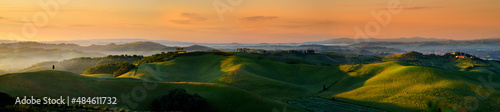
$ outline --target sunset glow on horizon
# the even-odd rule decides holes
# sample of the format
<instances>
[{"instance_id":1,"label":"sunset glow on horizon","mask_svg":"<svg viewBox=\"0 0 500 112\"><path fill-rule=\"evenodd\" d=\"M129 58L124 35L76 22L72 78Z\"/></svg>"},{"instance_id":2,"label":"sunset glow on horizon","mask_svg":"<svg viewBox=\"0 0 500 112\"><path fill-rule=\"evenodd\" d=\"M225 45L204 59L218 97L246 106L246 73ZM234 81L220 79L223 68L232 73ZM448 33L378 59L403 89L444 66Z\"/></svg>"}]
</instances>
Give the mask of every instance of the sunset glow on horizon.
<instances>
[{"instance_id":1,"label":"sunset glow on horizon","mask_svg":"<svg viewBox=\"0 0 500 112\"><path fill-rule=\"evenodd\" d=\"M13 33L23 36L23 29L26 24L34 24L38 32L32 37L15 40L43 41L66 40L111 39L141 39L212 43L282 43L295 42L318 41L336 38L354 38L356 34L354 27L364 28L366 24L372 21L377 21L370 11L376 11L387 10L388 4L391 0L319 0L315 1L307 0L244 0L237 4L230 3L225 0L145 0L141 1L131 0L60 0L64 1L70 1L66 4L60 4L53 17L49 15L46 24L36 24L34 18L36 14L49 14L42 7L44 2L53 0L34 1L30 0L21 0L19 1L0 1L0 40L9 40L8 34ZM492 0L398 0L404 8L400 14L391 14L391 20L388 26L380 28L380 34L372 38L384 38L382 39L421 37L428 38L467 40L476 39L500 37L500 1ZM222 14L217 13L216 2L235 10L226 11ZM37 20L43 20L42 16L38 16Z\"/></svg>"}]
</instances>

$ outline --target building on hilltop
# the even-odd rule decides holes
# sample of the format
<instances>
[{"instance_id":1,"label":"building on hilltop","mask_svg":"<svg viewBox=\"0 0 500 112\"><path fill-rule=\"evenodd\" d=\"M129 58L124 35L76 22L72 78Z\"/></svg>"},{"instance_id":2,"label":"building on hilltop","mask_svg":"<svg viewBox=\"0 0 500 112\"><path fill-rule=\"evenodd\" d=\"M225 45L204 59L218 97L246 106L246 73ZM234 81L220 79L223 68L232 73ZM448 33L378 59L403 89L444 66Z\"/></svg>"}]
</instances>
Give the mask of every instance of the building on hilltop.
<instances>
[{"instance_id":1,"label":"building on hilltop","mask_svg":"<svg viewBox=\"0 0 500 112\"><path fill-rule=\"evenodd\" d=\"M463 52L455 52L457 51L453 52L450 54L455 55L455 58L473 58L475 57L471 55Z\"/></svg>"},{"instance_id":2,"label":"building on hilltop","mask_svg":"<svg viewBox=\"0 0 500 112\"><path fill-rule=\"evenodd\" d=\"M248 48L239 48L235 51L238 52L246 52L251 49Z\"/></svg>"}]
</instances>

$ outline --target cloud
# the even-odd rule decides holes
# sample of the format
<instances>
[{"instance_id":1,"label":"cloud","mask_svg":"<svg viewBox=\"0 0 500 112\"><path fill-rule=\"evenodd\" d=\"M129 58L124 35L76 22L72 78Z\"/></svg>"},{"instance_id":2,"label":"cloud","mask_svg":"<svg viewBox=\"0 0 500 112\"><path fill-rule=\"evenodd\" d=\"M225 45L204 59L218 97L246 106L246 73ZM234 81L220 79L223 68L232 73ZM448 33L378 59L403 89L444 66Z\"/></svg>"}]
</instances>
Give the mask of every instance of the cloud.
<instances>
[{"instance_id":1,"label":"cloud","mask_svg":"<svg viewBox=\"0 0 500 112\"><path fill-rule=\"evenodd\" d=\"M18 8L10 7L7 7L0 9L0 12L33 12L39 10L36 8Z\"/></svg>"},{"instance_id":2,"label":"cloud","mask_svg":"<svg viewBox=\"0 0 500 112\"><path fill-rule=\"evenodd\" d=\"M279 17L273 16L254 16L250 17L242 18L242 20L246 21L250 21L254 22L255 21L259 21L272 20L277 18Z\"/></svg>"},{"instance_id":3,"label":"cloud","mask_svg":"<svg viewBox=\"0 0 500 112\"><path fill-rule=\"evenodd\" d=\"M275 27L279 27L288 29L305 28L321 28L332 27L336 22L329 20L324 20L322 21L316 21L300 22L291 22L288 24L282 25L278 25Z\"/></svg>"},{"instance_id":4,"label":"cloud","mask_svg":"<svg viewBox=\"0 0 500 112\"><path fill-rule=\"evenodd\" d=\"M416 10L425 9L434 8L432 7L418 6L415 6L411 7L404 7L405 10Z\"/></svg>"},{"instance_id":5,"label":"cloud","mask_svg":"<svg viewBox=\"0 0 500 112\"><path fill-rule=\"evenodd\" d=\"M4 17L0 17L0 19L6 19Z\"/></svg>"},{"instance_id":6,"label":"cloud","mask_svg":"<svg viewBox=\"0 0 500 112\"><path fill-rule=\"evenodd\" d=\"M190 24L191 22L191 20L171 20L169 21L175 23L180 24Z\"/></svg>"},{"instance_id":7,"label":"cloud","mask_svg":"<svg viewBox=\"0 0 500 112\"><path fill-rule=\"evenodd\" d=\"M29 23L33 21L29 21L19 20L10 20L10 22L17 23Z\"/></svg>"},{"instance_id":8,"label":"cloud","mask_svg":"<svg viewBox=\"0 0 500 112\"><path fill-rule=\"evenodd\" d=\"M192 24L194 20L195 21L204 21L208 19L206 18L194 13L182 13L178 16L183 17L187 19L182 19L170 20L170 22L178 24Z\"/></svg>"},{"instance_id":9,"label":"cloud","mask_svg":"<svg viewBox=\"0 0 500 112\"><path fill-rule=\"evenodd\" d=\"M92 27L94 25L88 25L79 24L75 25L69 25L72 27Z\"/></svg>"},{"instance_id":10,"label":"cloud","mask_svg":"<svg viewBox=\"0 0 500 112\"><path fill-rule=\"evenodd\" d=\"M439 7L422 6L411 6L405 4L400 6L403 6L404 9L402 10L418 10L429 9L436 8L441 8ZM384 8L381 10L388 10L388 8Z\"/></svg>"},{"instance_id":11,"label":"cloud","mask_svg":"<svg viewBox=\"0 0 500 112\"><path fill-rule=\"evenodd\" d=\"M190 18L188 19L193 20L202 21L207 20L207 18L197 15L199 14L191 13L181 13L180 16L183 17Z\"/></svg>"}]
</instances>

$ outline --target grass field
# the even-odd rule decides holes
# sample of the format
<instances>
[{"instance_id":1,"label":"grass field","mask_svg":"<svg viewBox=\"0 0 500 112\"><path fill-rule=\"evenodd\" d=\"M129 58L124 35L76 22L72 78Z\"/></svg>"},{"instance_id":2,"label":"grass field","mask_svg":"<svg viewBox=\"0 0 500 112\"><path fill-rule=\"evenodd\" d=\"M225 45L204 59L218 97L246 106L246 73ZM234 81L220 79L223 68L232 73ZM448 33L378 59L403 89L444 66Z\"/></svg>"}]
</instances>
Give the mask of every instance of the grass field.
<instances>
[{"instance_id":1,"label":"grass field","mask_svg":"<svg viewBox=\"0 0 500 112\"><path fill-rule=\"evenodd\" d=\"M426 65L418 65L402 62L386 62L366 64L319 65L304 63L314 55L304 58L293 58L297 63L289 63L290 59L284 61L259 55L247 54L237 54L229 56L210 54L180 56L166 62L144 63L139 65L138 68L116 78L111 78L111 74L84 74L80 75L59 71L45 71L0 75L0 88L7 93L14 95L54 96L61 95L90 96L119 96L123 93L130 93L133 87L141 85L143 81L158 81L158 88L148 91L148 97L140 105L138 110L148 110L148 105L153 99L165 94L173 88L184 88L190 93L196 93L208 99L210 103L218 110L225 111L271 111L275 108L279 110L286 106L290 110L305 111L298 107L282 102L290 100L298 101L311 97L321 97L327 99L333 98L340 101L391 111L420 111L425 110L427 101L439 101L440 105L459 106L468 106L466 100L476 98L479 104L477 111L500 111L500 92L494 91L500 87L496 85L485 85L481 80L480 76L487 81L500 82L499 74L484 73L491 68L475 68L468 71L458 71L459 67L446 69L437 65L443 66L447 64L437 63L432 64L429 60L422 62ZM476 93L483 95L478 97Z\"/></svg>"},{"instance_id":2,"label":"grass field","mask_svg":"<svg viewBox=\"0 0 500 112\"><path fill-rule=\"evenodd\" d=\"M476 91L484 94L490 91L484 87L480 87L483 85L477 77L488 78L488 74L473 72L466 72L454 71L418 66L405 66L399 63L389 62L375 64L365 65L354 72L350 73L348 78L343 79L328 91L320 94L325 97L334 97L343 101L352 102L358 104L375 107L387 110L408 109L418 111L425 109L427 100L435 101L439 101L442 105L461 106L465 105L466 98L472 98L476 95ZM498 110L500 97L500 92L495 91L486 99L482 100L478 100L480 105L478 110L485 111ZM492 75L492 82L499 82L499 75ZM489 86L498 89L498 86Z\"/></svg>"},{"instance_id":3,"label":"grass field","mask_svg":"<svg viewBox=\"0 0 500 112\"><path fill-rule=\"evenodd\" d=\"M293 98L301 96L313 95L322 90L323 85L330 85L333 83L345 74L340 71L338 67L332 66L319 66L303 64L290 64L267 60L259 60L258 57L250 55L224 56L208 54L209 55L197 56L190 56L180 57L164 63L141 64L137 72L133 71L119 77L120 78L136 78L143 79L143 77L161 77L164 82L208 82L228 85L250 91L263 96L274 99L282 99ZM157 75L155 76L145 76L147 75Z\"/></svg>"},{"instance_id":4,"label":"grass field","mask_svg":"<svg viewBox=\"0 0 500 112\"><path fill-rule=\"evenodd\" d=\"M268 98L281 100L294 99L310 96L321 96L327 98L331 98L346 99L344 101L356 103L362 105L380 108L388 110L408 109L417 111L425 109L427 100L440 101L445 104L462 106L466 97L475 96L475 88L481 84L477 78L478 76L487 77L487 73L458 71L449 70L432 67L418 66L401 62L390 62L358 65L360 64L332 66L321 66L306 64L291 64L275 61L258 59L258 56L241 54L243 55L228 56L210 55L186 57L180 57L165 63L148 64L142 69L149 68L155 68L159 69L161 73L141 73L144 74L164 74L163 79L168 82L182 81L205 82L224 84L243 89ZM494 92L488 100L480 101L480 103L485 103L479 108L487 110L495 106L498 102L498 92ZM323 89L323 85L330 88L328 90L317 94ZM493 82L497 81L497 75L494 75ZM143 71L148 71L139 69L138 75ZM479 90L484 91L484 87Z\"/></svg>"},{"instance_id":5,"label":"grass field","mask_svg":"<svg viewBox=\"0 0 500 112\"><path fill-rule=\"evenodd\" d=\"M74 74L67 72L46 70L48 71L45 71L11 74L7 74L0 76L0 87L2 91L8 93L13 96L45 96L54 97L62 95L67 96L116 96L120 99L121 94L131 94L132 88L143 85L142 80L126 79L127 78L117 79L102 79ZM286 107L290 110L299 111L304 111L303 109L284 103L277 101L266 99L247 91L223 85L211 83L198 83L176 82L164 82L158 84L157 88L148 91L144 100L134 102L140 105L136 108L132 108L126 105L126 103L119 103L116 106L123 108L127 108L131 110L148 110L153 99L157 98L168 93L168 91L177 88L182 88L187 90L191 94L196 93L207 99L210 104L218 111L271 111L275 108L281 108ZM113 105L107 105L111 107Z\"/></svg>"}]
</instances>

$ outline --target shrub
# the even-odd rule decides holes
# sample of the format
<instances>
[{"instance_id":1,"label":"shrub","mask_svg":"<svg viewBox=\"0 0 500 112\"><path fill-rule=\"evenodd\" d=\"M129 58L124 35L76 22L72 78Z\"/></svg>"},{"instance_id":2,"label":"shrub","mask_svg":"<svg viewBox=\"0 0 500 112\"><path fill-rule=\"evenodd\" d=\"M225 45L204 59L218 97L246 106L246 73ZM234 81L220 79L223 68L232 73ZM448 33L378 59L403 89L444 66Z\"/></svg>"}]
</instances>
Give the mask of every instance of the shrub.
<instances>
[{"instance_id":1,"label":"shrub","mask_svg":"<svg viewBox=\"0 0 500 112\"><path fill-rule=\"evenodd\" d=\"M123 74L128 72L129 70L130 72L130 69L125 67L120 67L118 70L113 72L113 76L116 77L117 77Z\"/></svg>"},{"instance_id":2,"label":"shrub","mask_svg":"<svg viewBox=\"0 0 500 112\"><path fill-rule=\"evenodd\" d=\"M115 78L135 68L135 65L125 62L114 62L116 63L111 63L98 65L88 68L83 72L86 74L99 74L97 73L113 74Z\"/></svg>"},{"instance_id":3,"label":"shrub","mask_svg":"<svg viewBox=\"0 0 500 112\"><path fill-rule=\"evenodd\" d=\"M138 60L134 63L143 63L160 62L164 62L174 58L174 57L178 55L178 53L176 52L166 52L168 53L163 52L160 54L156 54L140 59L142 60Z\"/></svg>"}]
</instances>

